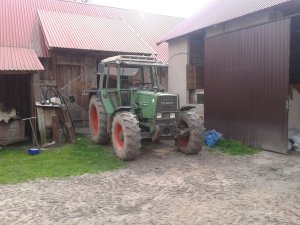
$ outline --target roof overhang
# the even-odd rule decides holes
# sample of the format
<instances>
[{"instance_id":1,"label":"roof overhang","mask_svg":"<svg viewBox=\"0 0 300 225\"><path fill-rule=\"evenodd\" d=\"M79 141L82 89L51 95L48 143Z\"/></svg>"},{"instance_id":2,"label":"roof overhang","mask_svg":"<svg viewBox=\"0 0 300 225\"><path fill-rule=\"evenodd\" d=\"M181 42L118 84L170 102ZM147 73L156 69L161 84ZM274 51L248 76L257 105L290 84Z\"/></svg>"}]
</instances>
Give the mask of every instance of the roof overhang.
<instances>
[{"instance_id":1,"label":"roof overhang","mask_svg":"<svg viewBox=\"0 0 300 225\"><path fill-rule=\"evenodd\" d=\"M293 2L297 2L299 0L263 0L265 1L253 0L211 0L206 6L202 8L197 12L189 18L186 19L180 23L172 30L162 38L157 44L158 45L164 42L167 42L173 39L181 37L189 34L193 32L201 30L221 23L235 19L248 15L273 7Z\"/></svg>"},{"instance_id":2,"label":"roof overhang","mask_svg":"<svg viewBox=\"0 0 300 225\"><path fill-rule=\"evenodd\" d=\"M10 47L6 47L0 46L0 72L1 74L5 73L9 74L16 73L24 74L22 73L33 73L37 71L43 71L44 69L35 52L33 49L22 48Z\"/></svg>"}]
</instances>

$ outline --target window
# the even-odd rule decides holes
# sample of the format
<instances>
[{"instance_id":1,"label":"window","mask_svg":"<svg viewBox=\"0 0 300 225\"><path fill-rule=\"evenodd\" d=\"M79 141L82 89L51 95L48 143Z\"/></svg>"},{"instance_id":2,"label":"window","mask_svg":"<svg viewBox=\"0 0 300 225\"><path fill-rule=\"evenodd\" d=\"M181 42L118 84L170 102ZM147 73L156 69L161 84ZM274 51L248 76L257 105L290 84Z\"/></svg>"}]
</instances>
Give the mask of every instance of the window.
<instances>
[{"instance_id":1,"label":"window","mask_svg":"<svg viewBox=\"0 0 300 225\"><path fill-rule=\"evenodd\" d=\"M108 78L109 76L107 88L117 88L117 69L118 69L116 64L112 64L108 66Z\"/></svg>"},{"instance_id":2,"label":"window","mask_svg":"<svg viewBox=\"0 0 300 225\"><path fill-rule=\"evenodd\" d=\"M134 76L138 74L139 70L139 68L135 68L121 67L121 76Z\"/></svg>"}]
</instances>

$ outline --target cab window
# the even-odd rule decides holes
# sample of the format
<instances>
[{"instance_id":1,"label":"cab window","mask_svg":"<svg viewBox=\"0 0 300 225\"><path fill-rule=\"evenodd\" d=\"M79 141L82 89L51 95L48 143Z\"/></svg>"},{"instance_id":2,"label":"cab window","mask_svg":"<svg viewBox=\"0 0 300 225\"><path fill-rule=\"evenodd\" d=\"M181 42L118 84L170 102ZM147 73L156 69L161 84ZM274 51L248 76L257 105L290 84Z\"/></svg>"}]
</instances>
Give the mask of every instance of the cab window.
<instances>
[{"instance_id":1,"label":"cab window","mask_svg":"<svg viewBox=\"0 0 300 225\"><path fill-rule=\"evenodd\" d=\"M110 64L108 67L108 81L107 88L117 88L117 72L118 68L116 64Z\"/></svg>"}]
</instances>

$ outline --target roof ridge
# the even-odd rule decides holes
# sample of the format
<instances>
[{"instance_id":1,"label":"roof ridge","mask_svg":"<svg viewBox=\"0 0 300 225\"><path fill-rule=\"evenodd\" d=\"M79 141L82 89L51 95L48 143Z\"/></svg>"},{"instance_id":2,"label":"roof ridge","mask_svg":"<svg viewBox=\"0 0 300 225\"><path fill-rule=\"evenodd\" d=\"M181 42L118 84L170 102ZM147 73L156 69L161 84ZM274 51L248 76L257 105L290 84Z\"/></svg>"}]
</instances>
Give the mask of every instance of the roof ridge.
<instances>
[{"instance_id":1,"label":"roof ridge","mask_svg":"<svg viewBox=\"0 0 300 225\"><path fill-rule=\"evenodd\" d=\"M155 54L157 55L157 53L144 39L130 26L125 20L121 19L121 21L135 34L140 40L141 38L141 40L149 49L150 50Z\"/></svg>"}]
</instances>

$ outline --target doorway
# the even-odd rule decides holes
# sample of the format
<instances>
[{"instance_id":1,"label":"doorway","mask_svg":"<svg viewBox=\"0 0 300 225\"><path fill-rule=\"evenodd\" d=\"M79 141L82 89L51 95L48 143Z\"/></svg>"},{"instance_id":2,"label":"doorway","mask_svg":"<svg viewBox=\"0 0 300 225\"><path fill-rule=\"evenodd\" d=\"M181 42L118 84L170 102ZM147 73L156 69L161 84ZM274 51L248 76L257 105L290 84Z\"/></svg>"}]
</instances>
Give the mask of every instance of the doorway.
<instances>
[{"instance_id":1,"label":"doorway","mask_svg":"<svg viewBox=\"0 0 300 225\"><path fill-rule=\"evenodd\" d=\"M29 126L21 119L32 117L34 114L33 106L32 85L32 74L1 74L0 77L0 145L5 145L27 140L31 134L31 131Z\"/></svg>"},{"instance_id":2,"label":"doorway","mask_svg":"<svg viewBox=\"0 0 300 225\"><path fill-rule=\"evenodd\" d=\"M288 134L289 141L288 148L290 150L300 150L300 16L292 17L291 24L291 37L290 60L289 83L289 105Z\"/></svg>"}]
</instances>

